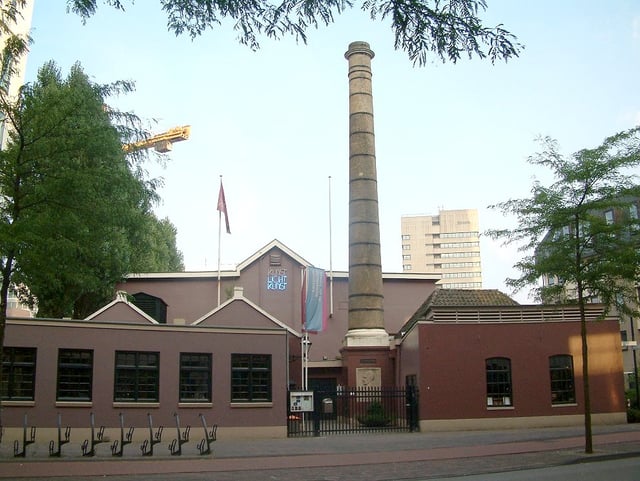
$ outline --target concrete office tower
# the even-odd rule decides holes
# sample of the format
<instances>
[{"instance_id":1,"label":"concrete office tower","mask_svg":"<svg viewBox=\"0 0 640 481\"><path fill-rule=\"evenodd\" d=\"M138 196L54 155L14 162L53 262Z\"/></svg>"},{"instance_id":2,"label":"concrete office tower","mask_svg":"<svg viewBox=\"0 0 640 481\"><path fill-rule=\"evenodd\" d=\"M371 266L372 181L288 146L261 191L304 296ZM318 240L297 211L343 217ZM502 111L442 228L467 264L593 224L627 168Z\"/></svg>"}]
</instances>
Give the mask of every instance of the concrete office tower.
<instances>
[{"instance_id":1,"label":"concrete office tower","mask_svg":"<svg viewBox=\"0 0 640 481\"><path fill-rule=\"evenodd\" d=\"M349 80L349 291L348 333L345 338L344 346L389 346L388 335L384 327L382 277L375 146L372 92L372 80L371 63L374 53L366 42L352 42L345 56L349 64L348 76Z\"/></svg>"},{"instance_id":2,"label":"concrete office tower","mask_svg":"<svg viewBox=\"0 0 640 481\"><path fill-rule=\"evenodd\" d=\"M18 59L15 66L15 74L11 76L8 75L8 71L3 67L0 76L0 82L8 93L10 99L15 99L18 93L19 89L24 83L26 70L27 55L26 51L23 56ZM34 4L34 0L28 0L24 6L20 7L15 23L8 21L8 26L13 34L17 35L25 39L30 32ZM0 143L3 148L5 144L7 135L6 128L5 122L0 122ZM10 35L6 32L0 32L0 44L4 47ZM8 4L10 2L3 2L0 0L0 3Z\"/></svg>"},{"instance_id":3,"label":"concrete office tower","mask_svg":"<svg viewBox=\"0 0 640 481\"><path fill-rule=\"evenodd\" d=\"M403 272L439 274L443 277L439 283L441 288L460 289L482 289L482 271L481 267L478 213L476 209L461 209L459 210L440 210L437 215L407 215L401 217L402 253Z\"/></svg>"}]
</instances>

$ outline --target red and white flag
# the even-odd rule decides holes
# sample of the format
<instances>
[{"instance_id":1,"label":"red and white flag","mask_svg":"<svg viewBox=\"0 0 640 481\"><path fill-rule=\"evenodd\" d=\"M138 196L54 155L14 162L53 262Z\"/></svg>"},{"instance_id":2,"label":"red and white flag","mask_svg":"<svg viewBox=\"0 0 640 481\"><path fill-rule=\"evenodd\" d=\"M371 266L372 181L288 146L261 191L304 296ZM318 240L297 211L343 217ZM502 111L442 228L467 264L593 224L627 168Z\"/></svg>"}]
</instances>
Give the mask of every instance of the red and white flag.
<instances>
[{"instance_id":1,"label":"red and white flag","mask_svg":"<svg viewBox=\"0 0 640 481\"><path fill-rule=\"evenodd\" d=\"M217 210L222 214L224 214L225 220L226 232L231 235L229 222L226 202L223 185L221 180L220 187L217 205Z\"/></svg>"}]
</instances>

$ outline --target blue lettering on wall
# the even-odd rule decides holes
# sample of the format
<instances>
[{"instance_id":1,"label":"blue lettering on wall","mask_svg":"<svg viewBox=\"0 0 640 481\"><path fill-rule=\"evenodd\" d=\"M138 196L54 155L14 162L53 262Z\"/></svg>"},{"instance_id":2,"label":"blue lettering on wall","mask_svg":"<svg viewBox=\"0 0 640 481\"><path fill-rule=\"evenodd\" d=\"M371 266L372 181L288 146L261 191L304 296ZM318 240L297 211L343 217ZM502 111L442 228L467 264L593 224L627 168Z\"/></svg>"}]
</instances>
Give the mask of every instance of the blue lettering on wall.
<instances>
[{"instance_id":1,"label":"blue lettering on wall","mask_svg":"<svg viewBox=\"0 0 640 481\"><path fill-rule=\"evenodd\" d=\"M267 290L277 290L282 291L286 290L287 286L287 272L286 268L270 268L268 272L267 279Z\"/></svg>"}]
</instances>

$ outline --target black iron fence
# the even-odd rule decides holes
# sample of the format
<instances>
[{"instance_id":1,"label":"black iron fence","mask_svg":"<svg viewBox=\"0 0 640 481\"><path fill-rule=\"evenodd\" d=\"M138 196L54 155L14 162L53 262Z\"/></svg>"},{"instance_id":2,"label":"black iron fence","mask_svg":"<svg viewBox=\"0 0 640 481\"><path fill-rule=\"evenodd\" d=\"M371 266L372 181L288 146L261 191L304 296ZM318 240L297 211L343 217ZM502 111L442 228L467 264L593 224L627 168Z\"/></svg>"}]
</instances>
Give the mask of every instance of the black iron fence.
<instances>
[{"instance_id":1,"label":"black iron fence","mask_svg":"<svg viewBox=\"0 0 640 481\"><path fill-rule=\"evenodd\" d=\"M332 390L322 390L318 389L313 391L313 411L302 412L289 406L288 415L288 436L319 436L325 434L338 434L364 432L410 432L418 430L418 393L415 387L409 386L404 388L339 388Z\"/></svg>"}]
</instances>

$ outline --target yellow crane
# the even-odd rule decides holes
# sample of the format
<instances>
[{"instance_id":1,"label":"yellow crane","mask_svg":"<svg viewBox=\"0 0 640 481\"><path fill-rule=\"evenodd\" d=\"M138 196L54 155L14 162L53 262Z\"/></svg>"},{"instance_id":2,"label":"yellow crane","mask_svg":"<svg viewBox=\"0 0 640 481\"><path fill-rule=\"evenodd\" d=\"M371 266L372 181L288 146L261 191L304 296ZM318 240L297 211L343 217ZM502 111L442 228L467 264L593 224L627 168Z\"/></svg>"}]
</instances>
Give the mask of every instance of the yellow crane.
<instances>
[{"instance_id":1,"label":"yellow crane","mask_svg":"<svg viewBox=\"0 0 640 481\"><path fill-rule=\"evenodd\" d=\"M122 145L125 153L129 153L141 149L154 148L157 152L164 153L168 152L172 150L173 143L186 140L190 137L190 125L176 127L167 131L150 137L144 140L137 142Z\"/></svg>"}]
</instances>

